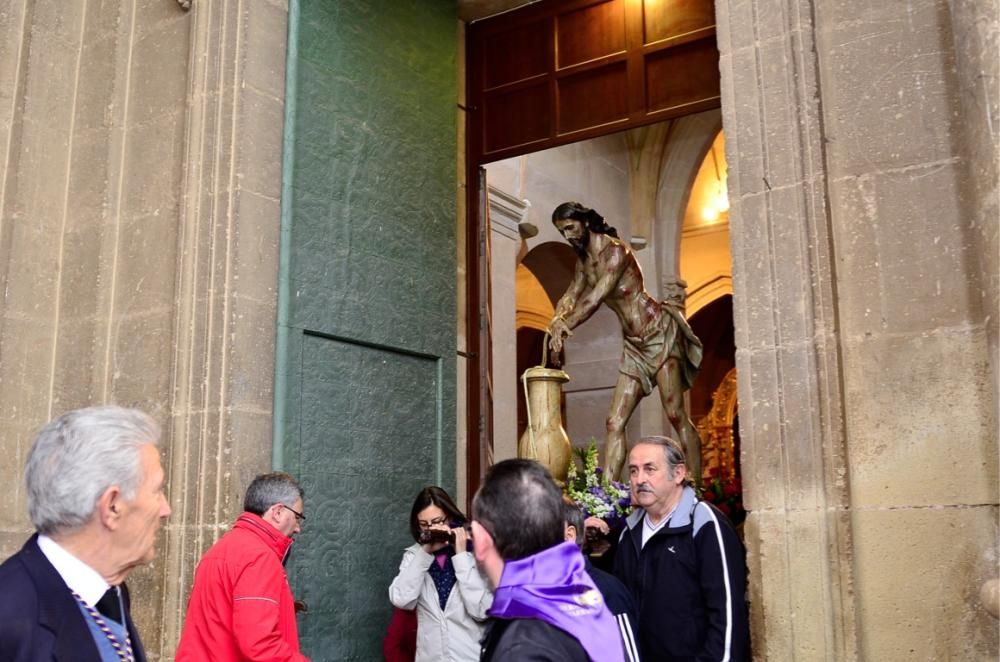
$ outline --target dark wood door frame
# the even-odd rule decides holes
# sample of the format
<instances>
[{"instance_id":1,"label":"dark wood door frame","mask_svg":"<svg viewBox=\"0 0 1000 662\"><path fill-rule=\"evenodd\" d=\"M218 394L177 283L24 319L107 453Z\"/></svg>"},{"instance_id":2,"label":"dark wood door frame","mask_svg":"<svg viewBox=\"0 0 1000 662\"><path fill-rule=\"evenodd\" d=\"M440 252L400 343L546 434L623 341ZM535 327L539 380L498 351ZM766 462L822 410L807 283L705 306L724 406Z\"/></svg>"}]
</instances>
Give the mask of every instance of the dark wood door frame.
<instances>
[{"instance_id":1,"label":"dark wood door frame","mask_svg":"<svg viewBox=\"0 0 1000 662\"><path fill-rule=\"evenodd\" d=\"M486 163L638 127L720 106L720 89L713 0L543 0L504 14L472 23L466 28L467 152L466 288L467 302L467 492L470 502L492 457L492 424L488 390L490 351L487 320L483 317L484 280L483 265L488 242L484 213L487 198L481 187L480 169Z\"/></svg>"}]
</instances>

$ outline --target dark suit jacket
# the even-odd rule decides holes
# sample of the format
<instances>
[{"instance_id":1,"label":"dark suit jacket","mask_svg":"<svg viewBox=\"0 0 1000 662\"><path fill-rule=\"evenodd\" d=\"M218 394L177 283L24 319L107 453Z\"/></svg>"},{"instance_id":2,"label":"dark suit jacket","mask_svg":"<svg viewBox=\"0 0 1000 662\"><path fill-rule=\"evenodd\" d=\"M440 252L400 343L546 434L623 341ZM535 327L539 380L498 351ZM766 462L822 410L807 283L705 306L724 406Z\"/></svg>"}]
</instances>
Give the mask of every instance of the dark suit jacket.
<instances>
[{"instance_id":1,"label":"dark suit jacket","mask_svg":"<svg viewBox=\"0 0 1000 662\"><path fill-rule=\"evenodd\" d=\"M78 604L59 574L40 550L35 533L20 550L0 566L0 659L4 662L101 662L96 644ZM138 633L129 619L128 627L136 662L145 662L145 656ZM129 599L127 588L123 585L123 597L128 611Z\"/></svg>"}]
</instances>

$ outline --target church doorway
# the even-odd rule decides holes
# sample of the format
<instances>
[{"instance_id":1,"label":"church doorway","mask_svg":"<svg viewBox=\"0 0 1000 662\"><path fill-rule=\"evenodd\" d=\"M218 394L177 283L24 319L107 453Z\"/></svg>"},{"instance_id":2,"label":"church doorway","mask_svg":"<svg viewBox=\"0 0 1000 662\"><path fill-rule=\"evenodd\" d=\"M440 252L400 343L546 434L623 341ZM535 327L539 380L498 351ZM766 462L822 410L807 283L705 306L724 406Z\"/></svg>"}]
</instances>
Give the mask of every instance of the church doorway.
<instances>
[{"instance_id":1,"label":"church doorway","mask_svg":"<svg viewBox=\"0 0 1000 662\"><path fill-rule=\"evenodd\" d=\"M468 357L466 494L473 494L489 460L512 455L519 426L506 425L497 412L505 395L516 400L516 373L543 328L507 326L502 313L527 295L513 287L518 265L497 264L497 253L483 256L480 246L489 246L498 236L489 229L487 186L528 202L522 219L540 233L533 239L514 232L507 235L521 244L513 254L527 258L542 243L564 244L547 219L555 205L573 199L595 208L625 233L644 270L648 291L659 297L665 281L677 280L682 211L698 167L720 128L718 52L715 43L715 11L711 0L672 5L656 2L593 1L553 2L545 0L467 26L468 116L467 335L471 346L487 337L493 354ZM568 433L578 446L604 437L606 404L617 376L616 363L621 349L613 313L602 308L573 337L580 360L566 394ZM634 413L627 437L663 431L663 411L649 402ZM571 161L590 169L562 180ZM503 333L522 342L506 343L509 362L502 358ZM655 223L665 211L672 221L665 228ZM500 272L507 273L508 283L491 280ZM562 292L547 292L550 305ZM539 193L523 194L536 183ZM660 181L670 183L662 196Z\"/></svg>"}]
</instances>

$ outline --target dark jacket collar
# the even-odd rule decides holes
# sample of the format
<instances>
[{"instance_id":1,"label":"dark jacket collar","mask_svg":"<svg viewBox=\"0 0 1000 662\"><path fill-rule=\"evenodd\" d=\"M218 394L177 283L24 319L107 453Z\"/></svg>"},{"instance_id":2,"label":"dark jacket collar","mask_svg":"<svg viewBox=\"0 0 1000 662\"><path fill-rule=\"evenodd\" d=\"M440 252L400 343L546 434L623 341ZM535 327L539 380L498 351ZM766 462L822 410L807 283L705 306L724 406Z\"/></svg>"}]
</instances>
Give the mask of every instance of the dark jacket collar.
<instances>
[{"instance_id":1,"label":"dark jacket collar","mask_svg":"<svg viewBox=\"0 0 1000 662\"><path fill-rule=\"evenodd\" d=\"M39 610L39 625L53 633L55 640L53 654L54 660L78 662L100 662L100 657L89 628L79 607L62 578L38 546L36 533L25 544L20 553L20 559L37 590ZM129 630L136 662L145 662L143 647L134 625L130 622ZM123 595L127 606L129 602L127 587L123 586Z\"/></svg>"}]
</instances>

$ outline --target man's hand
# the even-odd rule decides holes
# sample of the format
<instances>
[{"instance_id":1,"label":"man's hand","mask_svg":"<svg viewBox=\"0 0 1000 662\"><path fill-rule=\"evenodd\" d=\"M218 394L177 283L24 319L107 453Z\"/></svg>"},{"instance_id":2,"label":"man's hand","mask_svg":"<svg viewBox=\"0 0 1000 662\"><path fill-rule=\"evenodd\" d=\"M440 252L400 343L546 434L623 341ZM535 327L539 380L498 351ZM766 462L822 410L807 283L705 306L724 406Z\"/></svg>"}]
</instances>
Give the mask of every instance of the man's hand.
<instances>
[{"instance_id":1,"label":"man's hand","mask_svg":"<svg viewBox=\"0 0 1000 662\"><path fill-rule=\"evenodd\" d=\"M584 523L585 529L596 529L603 535L608 535L610 528L606 521L602 519L593 516L589 516Z\"/></svg>"},{"instance_id":2,"label":"man's hand","mask_svg":"<svg viewBox=\"0 0 1000 662\"><path fill-rule=\"evenodd\" d=\"M548 331L550 337L549 346L551 354L551 362L557 367L561 367L561 355L565 339L573 335L568 325L562 316L556 316L550 323Z\"/></svg>"}]
</instances>

